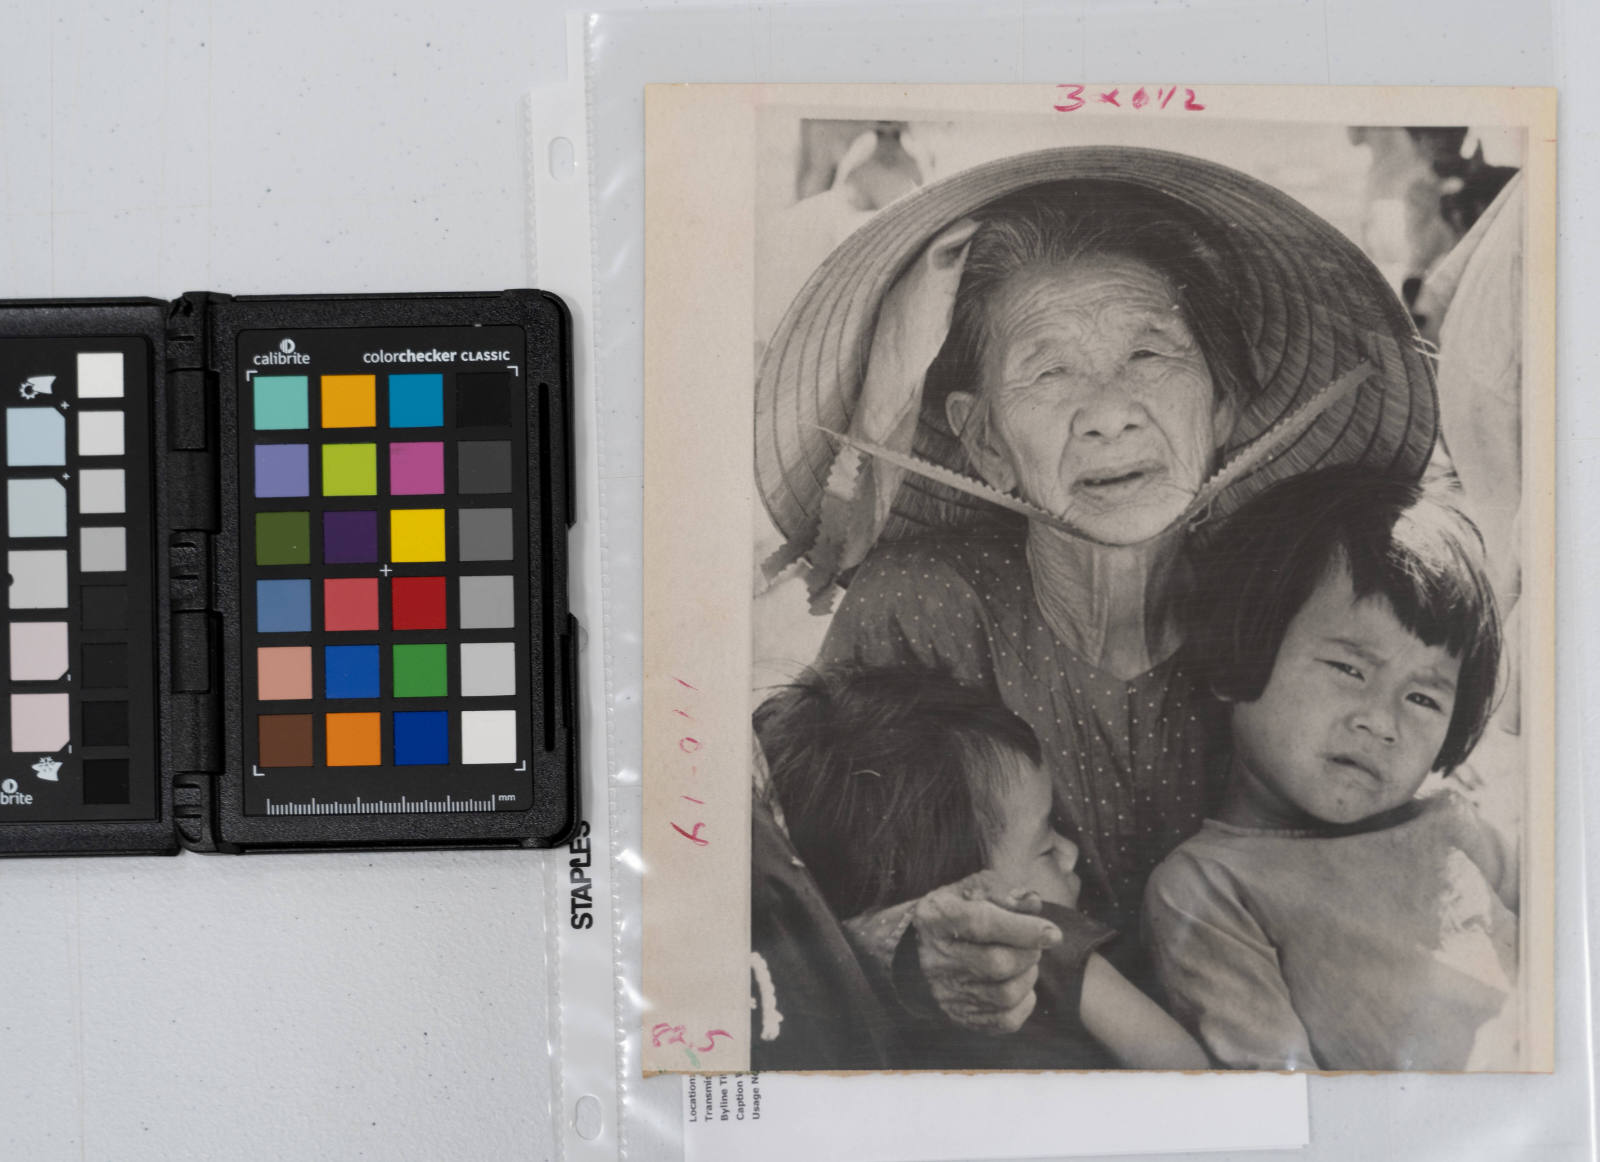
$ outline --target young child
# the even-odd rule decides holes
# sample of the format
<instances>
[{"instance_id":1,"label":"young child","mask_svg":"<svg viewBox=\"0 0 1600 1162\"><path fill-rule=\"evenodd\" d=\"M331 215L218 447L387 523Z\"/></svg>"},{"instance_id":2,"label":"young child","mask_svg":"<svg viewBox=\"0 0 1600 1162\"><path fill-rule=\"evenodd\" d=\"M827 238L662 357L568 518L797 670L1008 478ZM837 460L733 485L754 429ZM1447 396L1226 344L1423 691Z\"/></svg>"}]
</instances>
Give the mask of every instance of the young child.
<instances>
[{"instance_id":1,"label":"young child","mask_svg":"<svg viewBox=\"0 0 1600 1162\"><path fill-rule=\"evenodd\" d=\"M1073 911L1081 885L1073 872L1079 851L1052 824L1053 788L1032 729L992 697L931 671L841 668L813 674L767 699L755 716L756 729L790 839L838 919L916 899L988 868L1007 886L1036 894L1044 915L1063 930L1063 943L1043 953L1036 989L1037 1007L1021 1031L1008 1037L966 1032L941 1019L904 1016L898 1030L909 1067L988 1068L1085 1068L1117 1064L1136 1068L1205 1069L1206 1056L1176 1022L1092 950L1111 938L1111 931Z\"/></svg>"},{"instance_id":2,"label":"young child","mask_svg":"<svg viewBox=\"0 0 1600 1162\"><path fill-rule=\"evenodd\" d=\"M1145 929L1172 1010L1222 1065L1261 1069L1444 1070L1516 1067L1518 870L1513 856L1456 792L1414 797L1430 771L1450 772L1470 754L1491 713L1500 652L1498 620L1475 529L1456 509L1409 483L1339 471L1297 477L1243 507L1199 557L1188 647L1215 693L1231 706L1232 759L1227 795L1220 813L1160 864L1147 885Z\"/></svg>"}]
</instances>

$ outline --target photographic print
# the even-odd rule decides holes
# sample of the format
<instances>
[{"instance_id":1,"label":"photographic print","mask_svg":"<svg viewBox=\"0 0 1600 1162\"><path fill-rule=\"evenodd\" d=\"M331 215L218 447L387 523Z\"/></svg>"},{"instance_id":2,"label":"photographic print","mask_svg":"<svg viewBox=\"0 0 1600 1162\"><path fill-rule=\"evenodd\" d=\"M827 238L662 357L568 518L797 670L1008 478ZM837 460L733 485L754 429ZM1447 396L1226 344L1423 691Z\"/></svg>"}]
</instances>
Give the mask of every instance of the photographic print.
<instances>
[{"instance_id":1,"label":"photographic print","mask_svg":"<svg viewBox=\"0 0 1600 1162\"><path fill-rule=\"evenodd\" d=\"M1151 84L992 87L654 87L647 100L644 988L646 1070L1080 1070L1526 1071L1550 1068L1553 133L1553 96L1540 91L1195 87Z\"/></svg>"}]
</instances>

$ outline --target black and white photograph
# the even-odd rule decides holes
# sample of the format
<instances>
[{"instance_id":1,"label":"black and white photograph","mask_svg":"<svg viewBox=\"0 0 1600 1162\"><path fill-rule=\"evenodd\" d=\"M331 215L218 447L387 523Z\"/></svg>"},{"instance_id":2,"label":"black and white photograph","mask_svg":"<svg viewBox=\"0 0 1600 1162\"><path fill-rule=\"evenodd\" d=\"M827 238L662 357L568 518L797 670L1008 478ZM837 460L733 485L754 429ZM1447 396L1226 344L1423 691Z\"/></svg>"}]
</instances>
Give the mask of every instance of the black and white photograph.
<instances>
[{"instance_id":1,"label":"black and white photograph","mask_svg":"<svg viewBox=\"0 0 1600 1162\"><path fill-rule=\"evenodd\" d=\"M1550 587L1550 320L1550 106L1420 90L1318 102L1312 90L1205 90L1155 86L1061 86L1041 104L928 102L856 88L850 104L756 103L748 149L721 177L746 184L753 391L705 381L692 400L742 410L749 451L719 453L749 480L748 613L727 620L748 665L748 736L713 751L686 725L673 757L720 795L749 795L747 924L728 924L727 958L748 943L748 987L718 1029L656 1025L656 1069L692 1069L695 1044L744 1042L753 1070L1068 1070L1535 1071L1549 1068ZM665 909L719 829L688 822L704 798L677 779L646 802L677 833L657 841ZM657 655L657 674L676 677L687 724L705 691ZM647 440L690 421L659 419L657 383L647 383ZM670 329L676 316L655 299L646 326ZM689 454L656 442L651 465ZM647 989L656 918L647 912Z\"/></svg>"}]
</instances>

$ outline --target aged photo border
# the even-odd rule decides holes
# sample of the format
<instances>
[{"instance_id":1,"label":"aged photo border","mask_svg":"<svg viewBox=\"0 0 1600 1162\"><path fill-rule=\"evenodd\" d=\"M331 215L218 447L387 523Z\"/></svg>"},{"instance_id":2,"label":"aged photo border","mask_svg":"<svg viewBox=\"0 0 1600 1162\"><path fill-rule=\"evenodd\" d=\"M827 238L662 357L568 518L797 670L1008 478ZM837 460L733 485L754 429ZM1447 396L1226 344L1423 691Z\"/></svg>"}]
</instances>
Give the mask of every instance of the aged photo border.
<instances>
[{"instance_id":1,"label":"aged photo border","mask_svg":"<svg viewBox=\"0 0 1600 1162\"><path fill-rule=\"evenodd\" d=\"M655 86L646 91L646 141L644 809L644 1069L650 1071L727 1073L749 1067L750 944L751 596L759 573L750 533L758 506L750 438L755 366L755 175L760 111L780 106L831 118L1057 116L1062 97L1055 87ZM1522 605L1526 650L1521 697L1528 771L1523 832L1522 976L1526 998L1525 1069L1549 1069L1553 1035L1553 880L1554 278L1554 101L1542 90L1261 88L1205 87L1206 114L1216 119L1379 125L1462 124L1516 126L1528 130L1523 407ZM1103 120L1128 115L1124 109L1087 107L1069 113ZM1171 119L1186 111L1154 109L1139 115Z\"/></svg>"}]
</instances>

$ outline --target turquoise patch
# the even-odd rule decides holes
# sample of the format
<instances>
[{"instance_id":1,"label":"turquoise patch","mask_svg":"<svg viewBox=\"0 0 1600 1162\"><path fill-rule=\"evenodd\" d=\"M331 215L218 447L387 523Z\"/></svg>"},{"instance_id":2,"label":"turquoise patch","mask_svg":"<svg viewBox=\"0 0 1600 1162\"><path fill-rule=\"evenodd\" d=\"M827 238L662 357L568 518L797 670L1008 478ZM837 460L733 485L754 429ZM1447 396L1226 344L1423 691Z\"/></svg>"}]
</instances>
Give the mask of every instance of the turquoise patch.
<instances>
[{"instance_id":1,"label":"turquoise patch","mask_svg":"<svg viewBox=\"0 0 1600 1162\"><path fill-rule=\"evenodd\" d=\"M253 381L254 395L254 425L257 430L279 430L306 429L308 425L308 378L304 376L256 376Z\"/></svg>"}]
</instances>

